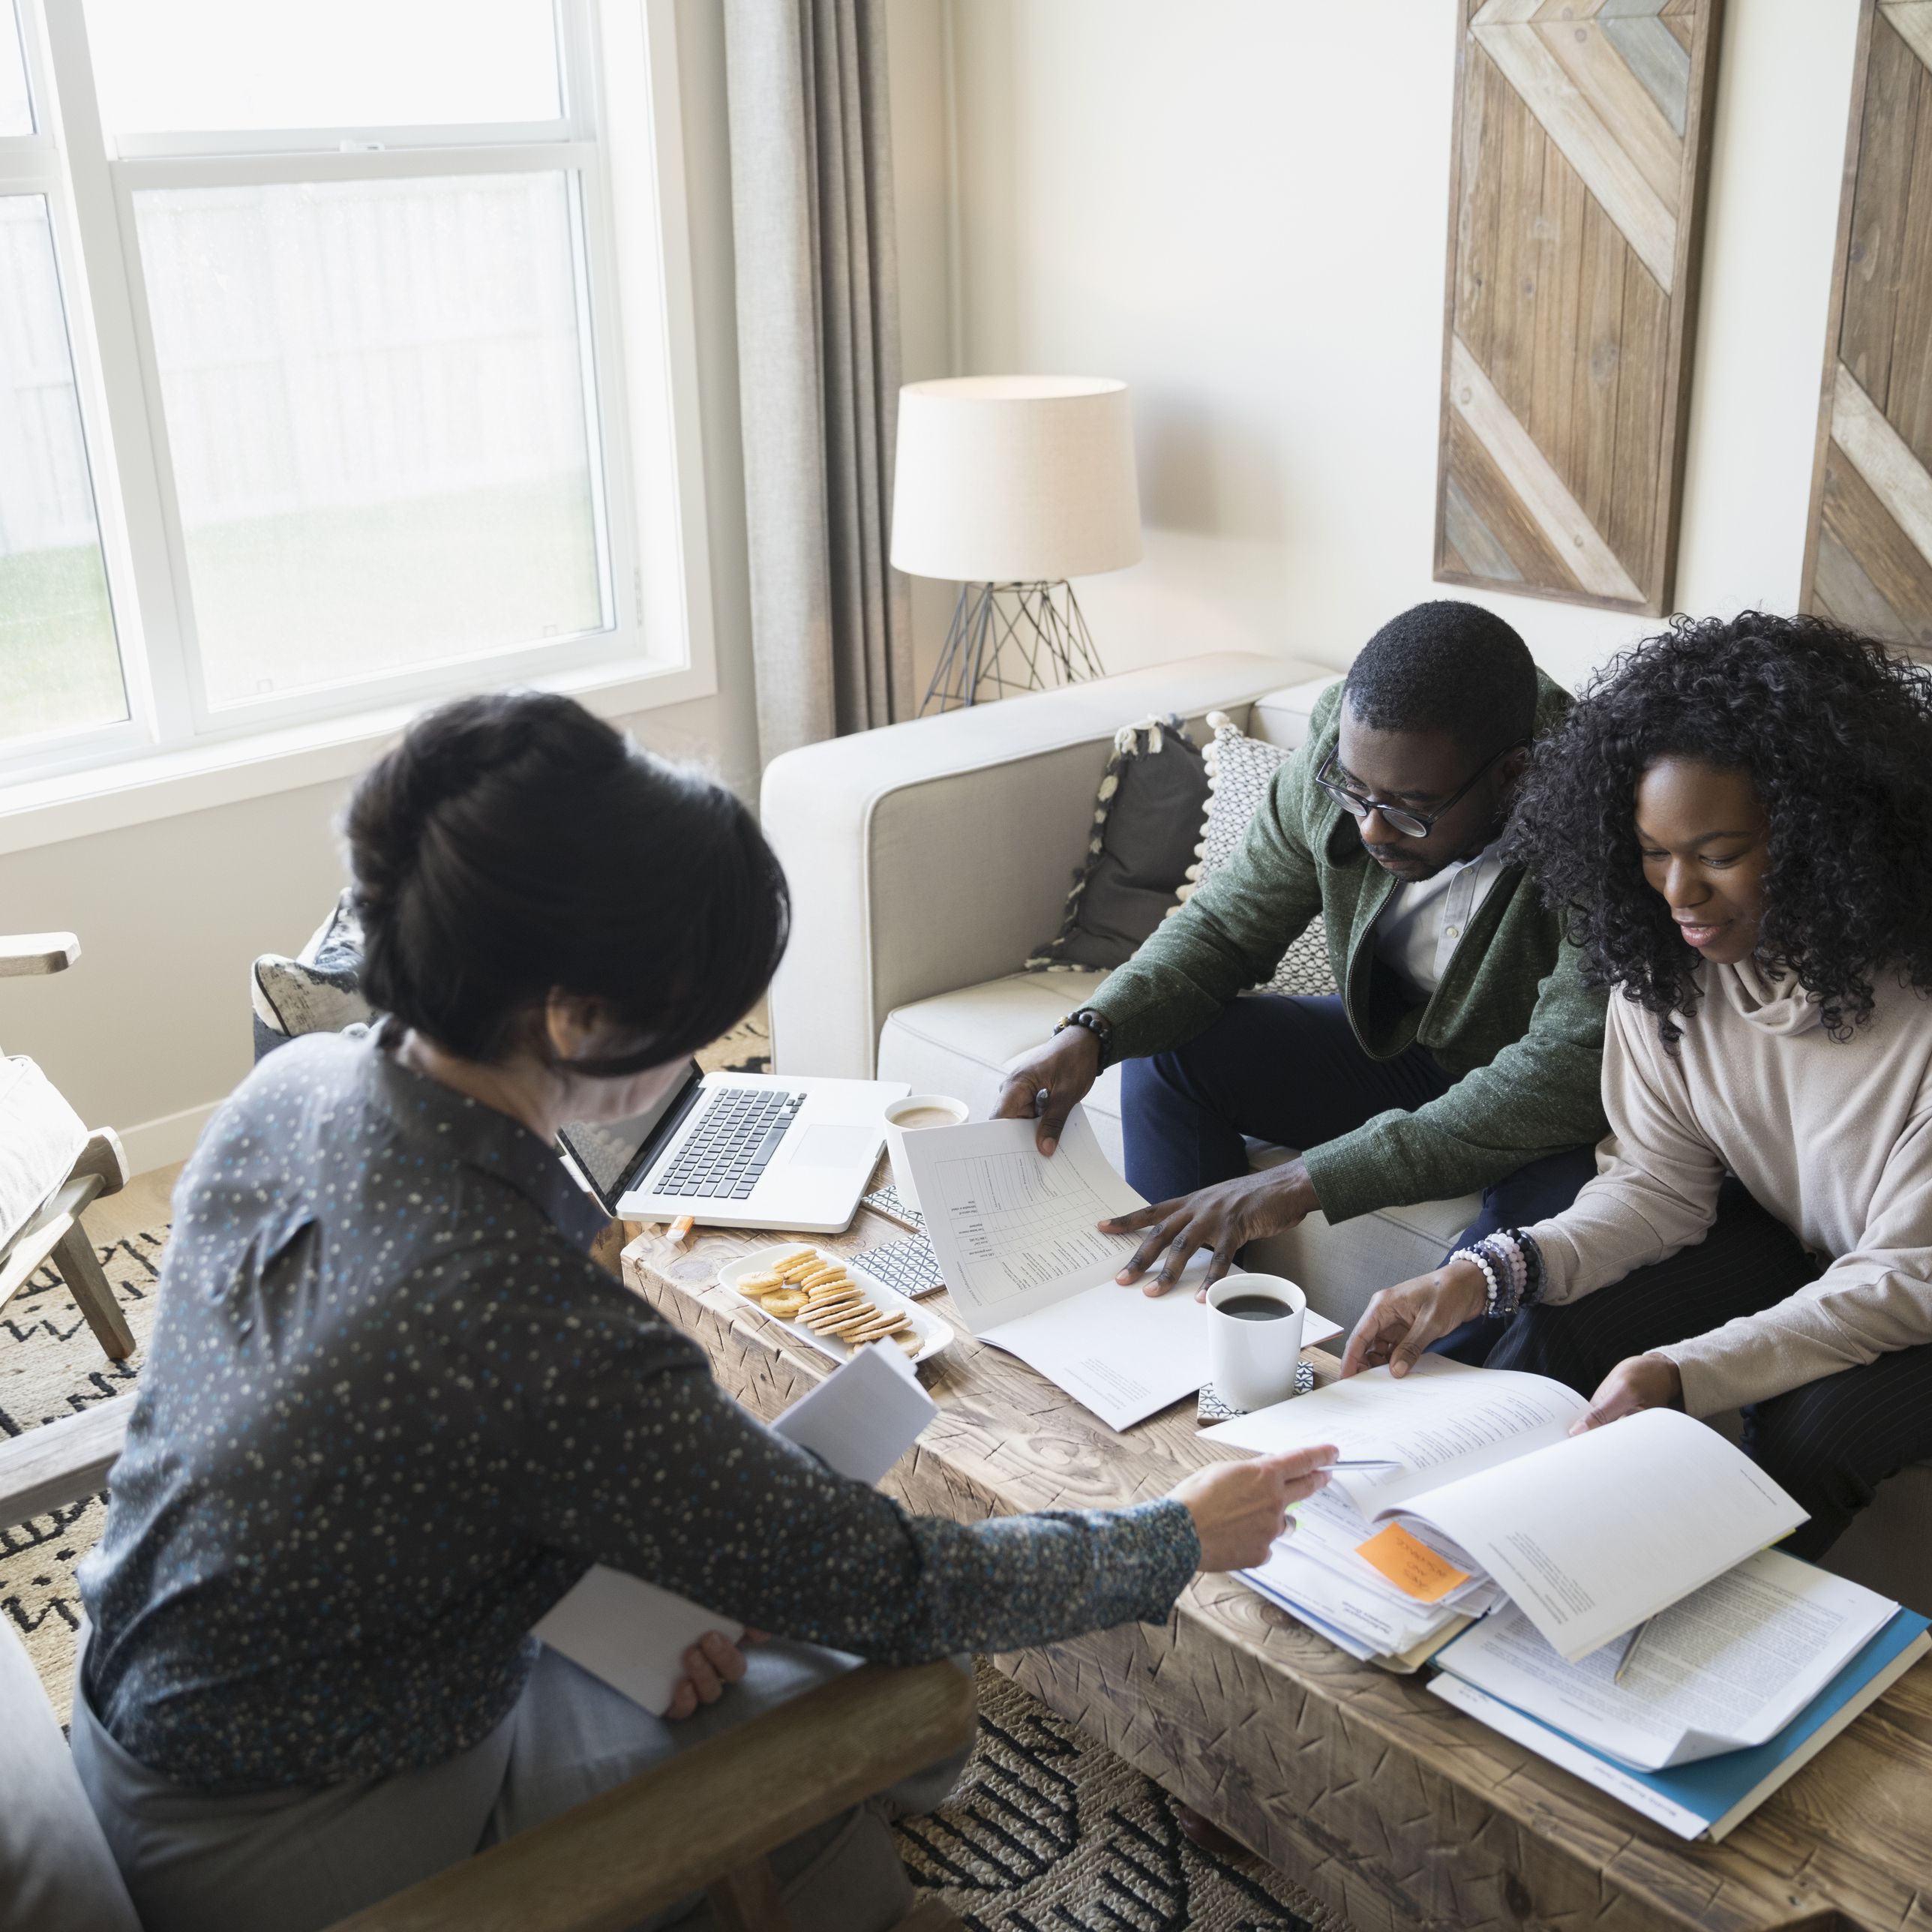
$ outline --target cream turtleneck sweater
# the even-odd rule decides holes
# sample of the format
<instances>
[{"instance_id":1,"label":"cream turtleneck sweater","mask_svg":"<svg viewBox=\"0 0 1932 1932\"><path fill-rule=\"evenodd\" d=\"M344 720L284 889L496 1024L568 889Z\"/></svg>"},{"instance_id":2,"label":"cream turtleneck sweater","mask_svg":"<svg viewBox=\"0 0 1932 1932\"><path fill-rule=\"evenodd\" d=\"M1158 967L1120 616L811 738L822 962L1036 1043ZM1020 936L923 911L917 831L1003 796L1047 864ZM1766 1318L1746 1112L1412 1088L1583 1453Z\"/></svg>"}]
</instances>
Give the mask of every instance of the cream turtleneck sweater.
<instances>
[{"instance_id":1,"label":"cream turtleneck sweater","mask_svg":"<svg viewBox=\"0 0 1932 1932\"><path fill-rule=\"evenodd\" d=\"M1876 976L1875 1012L1846 1042L1834 1041L1795 981L1768 982L1748 964L1702 968L1704 994L1673 1054L1658 1038L1655 1018L1621 997L1612 997L1604 1062L1604 1102L1612 1131L1598 1150L1598 1172L1568 1210L1531 1228L1546 1260L1549 1304L1575 1300L1703 1239L1726 1169L1822 1261L1817 1280L1768 1309L1656 1351L1679 1366L1688 1412L1700 1417L1776 1395L1894 1351L1932 1342L1932 1005L1887 974Z\"/></svg>"}]
</instances>

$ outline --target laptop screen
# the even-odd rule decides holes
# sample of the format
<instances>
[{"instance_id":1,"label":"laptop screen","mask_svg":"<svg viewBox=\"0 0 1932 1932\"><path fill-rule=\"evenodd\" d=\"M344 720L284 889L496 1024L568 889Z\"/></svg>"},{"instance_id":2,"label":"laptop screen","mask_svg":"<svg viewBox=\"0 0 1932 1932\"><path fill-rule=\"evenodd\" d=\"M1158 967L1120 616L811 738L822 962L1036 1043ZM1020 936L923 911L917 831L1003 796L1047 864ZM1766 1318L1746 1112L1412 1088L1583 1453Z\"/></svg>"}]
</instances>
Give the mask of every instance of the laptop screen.
<instances>
[{"instance_id":1,"label":"laptop screen","mask_svg":"<svg viewBox=\"0 0 1932 1932\"><path fill-rule=\"evenodd\" d=\"M632 1189L682 1121L704 1075L695 1060L691 1062L684 1079L673 1087L652 1108L638 1115L613 1123L573 1123L560 1130L559 1140L587 1179L607 1212L615 1214L617 1199Z\"/></svg>"}]
</instances>

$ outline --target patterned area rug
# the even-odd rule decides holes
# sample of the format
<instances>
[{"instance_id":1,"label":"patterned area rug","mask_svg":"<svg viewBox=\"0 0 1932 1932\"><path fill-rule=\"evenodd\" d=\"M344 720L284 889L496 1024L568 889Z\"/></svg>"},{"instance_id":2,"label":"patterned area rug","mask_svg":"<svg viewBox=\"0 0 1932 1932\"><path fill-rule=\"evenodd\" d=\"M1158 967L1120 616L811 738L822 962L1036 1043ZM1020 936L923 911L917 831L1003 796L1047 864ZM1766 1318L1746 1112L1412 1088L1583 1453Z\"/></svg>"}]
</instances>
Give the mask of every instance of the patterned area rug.
<instances>
[{"instance_id":1,"label":"patterned area rug","mask_svg":"<svg viewBox=\"0 0 1932 1932\"><path fill-rule=\"evenodd\" d=\"M1198 1849L1180 1831L1173 1801L1160 1787L981 1660L977 1673L981 1730L974 1758L951 1802L930 1816L906 1820L897 1828L902 1856L918 1887L938 1892L974 1932L1348 1932L1347 1923L1262 1860L1247 1856L1226 1858Z\"/></svg>"},{"instance_id":2,"label":"patterned area rug","mask_svg":"<svg viewBox=\"0 0 1932 1932\"><path fill-rule=\"evenodd\" d=\"M975 1932L1348 1932L1346 1923L1261 1860L1204 1854L1181 1834L1171 1799L1151 1781L982 1663L978 1674L982 1718L979 1747L952 1801L938 1812L899 1827L902 1852L916 1886L938 1892ZM137 1378L156 1309L158 1262L168 1231L160 1226L97 1250L140 1346L127 1364L108 1363L57 1276L43 1269L0 1312L0 1435L10 1436L126 1393ZM0 1610L25 1644L62 1722L67 1717L80 1605L74 1569L101 1532L105 1499L98 1498L0 1531ZM770 1044L759 1015L699 1056L708 1069L766 1071Z\"/></svg>"}]
</instances>

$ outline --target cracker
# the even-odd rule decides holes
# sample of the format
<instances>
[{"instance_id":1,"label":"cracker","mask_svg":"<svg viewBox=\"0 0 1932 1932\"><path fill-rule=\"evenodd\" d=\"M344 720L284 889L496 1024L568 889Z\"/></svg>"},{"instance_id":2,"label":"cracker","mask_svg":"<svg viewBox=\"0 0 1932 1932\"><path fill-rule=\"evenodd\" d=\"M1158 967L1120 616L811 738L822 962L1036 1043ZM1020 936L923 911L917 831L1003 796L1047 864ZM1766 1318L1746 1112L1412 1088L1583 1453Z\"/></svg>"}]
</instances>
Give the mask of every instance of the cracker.
<instances>
[{"instance_id":1,"label":"cracker","mask_svg":"<svg viewBox=\"0 0 1932 1932\"><path fill-rule=\"evenodd\" d=\"M876 1321L848 1334L847 1339L863 1342L881 1339L909 1324L908 1318L902 1313L884 1316Z\"/></svg>"},{"instance_id":2,"label":"cracker","mask_svg":"<svg viewBox=\"0 0 1932 1932\"><path fill-rule=\"evenodd\" d=\"M773 1264L775 1270L781 1271L794 1264L817 1258L817 1250L808 1245L793 1248L781 1256Z\"/></svg>"},{"instance_id":3,"label":"cracker","mask_svg":"<svg viewBox=\"0 0 1932 1932\"><path fill-rule=\"evenodd\" d=\"M878 1312L868 1303L858 1310L815 1322L812 1324L818 1332L830 1335L843 1336L850 1330L868 1325L878 1318Z\"/></svg>"},{"instance_id":4,"label":"cracker","mask_svg":"<svg viewBox=\"0 0 1932 1932\"><path fill-rule=\"evenodd\" d=\"M916 1357L923 1345L922 1339L916 1331L908 1329L895 1333L889 1338L898 1346L908 1357Z\"/></svg>"},{"instance_id":5,"label":"cracker","mask_svg":"<svg viewBox=\"0 0 1932 1932\"><path fill-rule=\"evenodd\" d=\"M826 1264L806 1272L799 1277L799 1285L808 1288L828 1282L848 1281L851 1278L842 1264Z\"/></svg>"},{"instance_id":6,"label":"cracker","mask_svg":"<svg viewBox=\"0 0 1932 1932\"><path fill-rule=\"evenodd\" d=\"M828 1292L822 1294L806 1294L807 1304L814 1313L828 1312L836 1308L855 1306L866 1299L857 1288L842 1288Z\"/></svg>"},{"instance_id":7,"label":"cracker","mask_svg":"<svg viewBox=\"0 0 1932 1932\"><path fill-rule=\"evenodd\" d=\"M754 1298L778 1292L786 1286L776 1272L767 1270L750 1274L741 1278L736 1285L738 1292L742 1295Z\"/></svg>"},{"instance_id":8,"label":"cracker","mask_svg":"<svg viewBox=\"0 0 1932 1932\"><path fill-rule=\"evenodd\" d=\"M807 1310L804 1317L808 1324L818 1332L831 1332L850 1322L864 1320L877 1313L868 1302L862 1302L827 1310Z\"/></svg>"},{"instance_id":9,"label":"cracker","mask_svg":"<svg viewBox=\"0 0 1932 1932\"><path fill-rule=\"evenodd\" d=\"M761 1304L765 1312L782 1320L791 1318L802 1312L806 1306L804 1297L796 1291L784 1291L766 1297Z\"/></svg>"}]
</instances>

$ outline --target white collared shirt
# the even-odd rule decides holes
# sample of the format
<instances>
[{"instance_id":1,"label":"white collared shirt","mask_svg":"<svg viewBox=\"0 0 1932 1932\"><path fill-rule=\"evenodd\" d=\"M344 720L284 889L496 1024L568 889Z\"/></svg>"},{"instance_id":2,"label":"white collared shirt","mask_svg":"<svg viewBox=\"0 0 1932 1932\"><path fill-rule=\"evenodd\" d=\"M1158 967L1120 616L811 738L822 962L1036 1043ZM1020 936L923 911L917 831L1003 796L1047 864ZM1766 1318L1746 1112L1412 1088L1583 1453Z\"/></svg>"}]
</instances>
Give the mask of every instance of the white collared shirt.
<instances>
[{"instance_id":1,"label":"white collared shirt","mask_svg":"<svg viewBox=\"0 0 1932 1932\"><path fill-rule=\"evenodd\" d=\"M1376 924L1374 943L1376 957L1393 968L1414 993L1426 1000L1438 987L1456 948L1480 905L1499 877L1503 867L1494 843L1466 861L1452 863L1426 880L1401 884Z\"/></svg>"}]
</instances>

